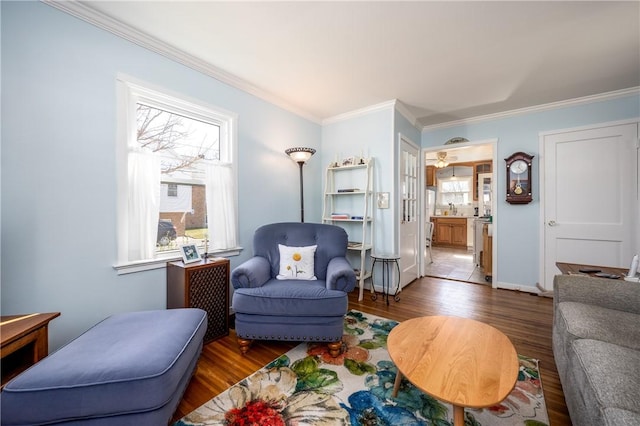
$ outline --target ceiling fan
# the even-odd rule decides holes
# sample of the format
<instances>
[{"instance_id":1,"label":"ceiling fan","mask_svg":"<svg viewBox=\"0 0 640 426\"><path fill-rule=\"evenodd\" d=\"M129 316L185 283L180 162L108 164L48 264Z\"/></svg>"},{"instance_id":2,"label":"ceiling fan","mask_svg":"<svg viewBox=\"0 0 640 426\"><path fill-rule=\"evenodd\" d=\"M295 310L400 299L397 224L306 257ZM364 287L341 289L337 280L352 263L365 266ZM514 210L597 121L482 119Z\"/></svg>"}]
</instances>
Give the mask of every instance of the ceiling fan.
<instances>
[{"instance_id":1,"label":"ceiling fan","mask_svg":"<svg viewBox=\"0 0 640 426\"><path fill-rule=\"evenodd\" d=\"M447 156L447 152L441 151L443 152L437 152L435 158L426 158L427 164L433 165L437 168L443 168L448 166L450 161L458 160L456 156Z\"/></svg>"}]
</instances>

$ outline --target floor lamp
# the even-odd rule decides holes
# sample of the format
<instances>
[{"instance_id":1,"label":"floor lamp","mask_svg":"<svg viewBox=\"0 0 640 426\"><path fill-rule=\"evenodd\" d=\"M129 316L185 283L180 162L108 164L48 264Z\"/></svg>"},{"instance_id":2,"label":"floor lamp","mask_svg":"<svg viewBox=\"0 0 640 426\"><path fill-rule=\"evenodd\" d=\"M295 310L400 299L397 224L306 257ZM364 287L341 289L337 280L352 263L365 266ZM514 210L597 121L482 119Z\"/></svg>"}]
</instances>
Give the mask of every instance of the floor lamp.
<instances>
[{"instance_id":1,"label":"floor lamp","mask_svg":"<svg viewBox=\"0 0 640 426\"><path fill-rule=\"evenodd\" d=\"M303 178L303 166L310 157L315 154L316 150L312 148L298 147L294 148L290 148L284 151L291 159L299 165L300 181L300 192L301 214L301 222L304 222L304 213Z\"/></svg>"}]
</instances>

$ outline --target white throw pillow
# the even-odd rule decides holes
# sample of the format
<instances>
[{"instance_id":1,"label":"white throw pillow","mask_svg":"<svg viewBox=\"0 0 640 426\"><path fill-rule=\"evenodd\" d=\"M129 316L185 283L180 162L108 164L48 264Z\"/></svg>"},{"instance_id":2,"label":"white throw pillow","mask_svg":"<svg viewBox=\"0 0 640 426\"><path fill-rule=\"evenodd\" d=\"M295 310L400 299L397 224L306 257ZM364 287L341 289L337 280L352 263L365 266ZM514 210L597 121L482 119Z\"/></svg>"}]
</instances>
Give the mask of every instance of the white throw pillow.
<instances>
[{"instance_id":1,"label":"white throw pillow","mask_svg":"<svg viewBox=\"0 0 640 426\"><path fill-rule=\"evenodd\" d=\"M275 278L282 280L292 279L303 280L316 280L314 273L314 257L317 245L302 247L292 247L279 244L280 264L279 275Z\"/></svg>"}]
</instances>

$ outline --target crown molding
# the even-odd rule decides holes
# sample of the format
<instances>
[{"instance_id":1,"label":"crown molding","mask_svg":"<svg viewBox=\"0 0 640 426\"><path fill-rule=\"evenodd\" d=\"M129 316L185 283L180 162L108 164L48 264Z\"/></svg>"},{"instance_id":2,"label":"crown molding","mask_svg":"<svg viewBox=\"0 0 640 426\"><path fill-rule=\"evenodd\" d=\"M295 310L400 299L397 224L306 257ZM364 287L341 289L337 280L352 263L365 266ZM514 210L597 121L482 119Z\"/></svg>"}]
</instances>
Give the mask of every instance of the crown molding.
<instances>
[{"instance_id":1,"label":"crown molding","mask_svg":"<svg viewBox=\"0 0 640 426\"><path fill-rule=\"evenodd\" d=\"M393 109L397 104L397 100L393 99L394 100L387 101L377 104L366 107L341 114L328 118L322 121L323 126L324 125L346 120L351 119L378 111L388 109Z\"/></svg>"},{"instance_id":2,"label":"crown molding","mask_svg":"<svg viewBox=\"0 0 640 426\"><path fill-rule=\"evenodd\" d=\"M323 125L354 118L360 116L366 115L380 110L389 109L394 109L406 118L410 122L412 126L416 127L417 123L417 119L409 110L403 102L397 99L391 100L363 108L341 114L325 119L322 123Z\"/></svg>"},{"instance_id":3,"label":"crown molding","mask_svg":"<svg viewBox=\"0 0 640 426\"><path fill-rule=\"evenodd\" d=\"M412 126L417 127L415 126L419 123L418 122L417 118L413 115L403 102L399 100L396 100L396 110L402 115L410 122Z\"/></svg>"},{"instance_id":4,"label":"crown molding","mask_svg":"<svg viewBox=\"0 0 640 426\"><path fill-rule=\"evenodd\" d=\"M76 0L40 0L44 3L124 39L215 79L257 97L274 105L317 124L321 124L322 120L315 116L287 102L281 98L256 86L213 65L144 33L86 5Z\"/></svg>"},{"instance_id":5,"label":"crown molding","mask_svg":"<svg viewBox=\"0 0 640 426\"><path fill-rule=\"evenodd\" d=\"M457 120L433 125L423 126L421 131L426 131L476 123L486 121L494 120L519 115L574 106L601 101L609 100L628 96L640 93L640 86L598 94L544 104L507 111L498 113L490 114L464 119Z\"/></svg>"}]
</instances>

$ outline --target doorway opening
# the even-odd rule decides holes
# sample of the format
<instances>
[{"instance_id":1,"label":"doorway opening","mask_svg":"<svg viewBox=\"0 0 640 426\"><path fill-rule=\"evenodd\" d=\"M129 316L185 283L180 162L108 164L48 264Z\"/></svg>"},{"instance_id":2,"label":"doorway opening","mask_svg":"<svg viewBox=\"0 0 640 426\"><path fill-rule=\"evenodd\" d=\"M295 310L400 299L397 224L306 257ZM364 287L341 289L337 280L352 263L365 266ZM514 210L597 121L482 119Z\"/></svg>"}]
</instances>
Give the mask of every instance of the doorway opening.
<instances>
[{"instance_id":1,"label":"doorway opening","mask_svg":"<svg viewBox=\"0 0 640 426\"><path fill-rule=\"evenodd\" d=\"M424 152L426 177L425 182L425 229L427 233L430 229L429 222L433 224L433 233L430 250L425 250L424 275L455 280L492 285L493 245L491 244L495 221L495 183L493 178L495 171L495 140L474 142L430 148ZM488 231L487 237L483 237L483 230ZM427 245L431 244L427 235Z\"/></svg>"}]
</instances>

